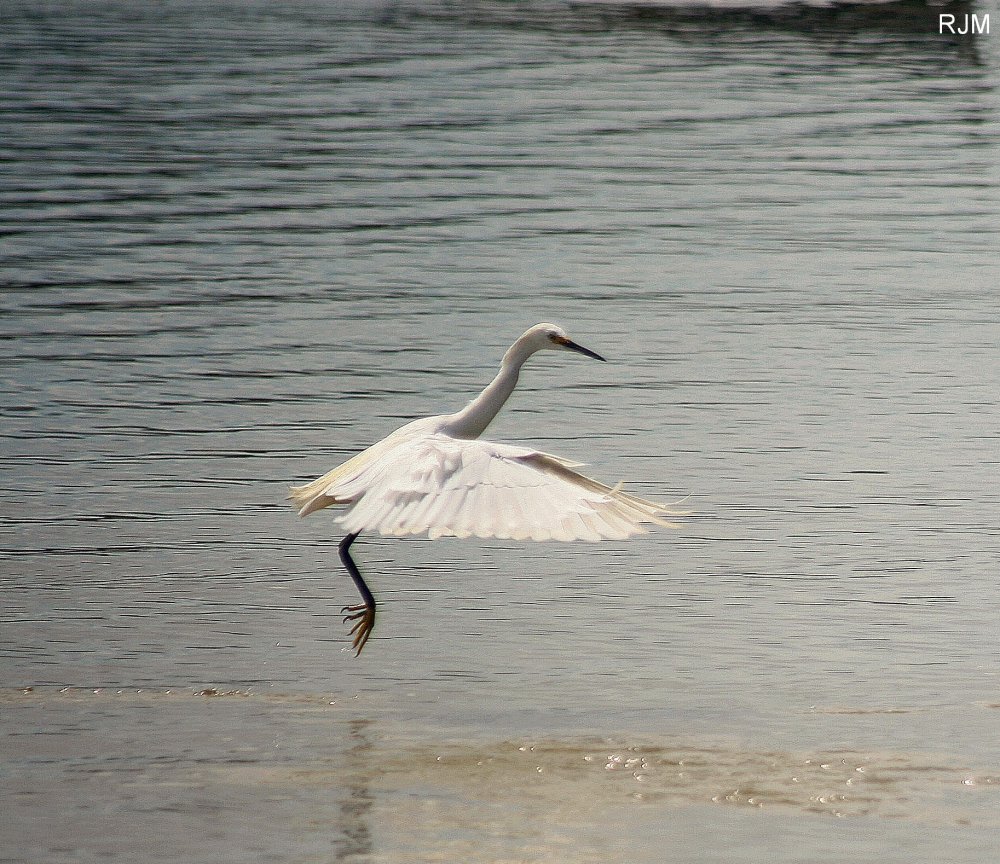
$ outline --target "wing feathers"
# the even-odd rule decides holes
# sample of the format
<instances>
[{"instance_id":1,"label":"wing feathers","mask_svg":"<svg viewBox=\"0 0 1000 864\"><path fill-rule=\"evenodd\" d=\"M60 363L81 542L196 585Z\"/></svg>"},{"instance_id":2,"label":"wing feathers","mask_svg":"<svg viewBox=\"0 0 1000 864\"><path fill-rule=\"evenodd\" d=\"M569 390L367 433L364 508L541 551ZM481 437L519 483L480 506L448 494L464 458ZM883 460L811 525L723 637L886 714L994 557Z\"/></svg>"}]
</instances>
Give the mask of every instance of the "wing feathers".
<instances>
[{"instance_id":1,"label":"wing feathers","mask_svg":"<svg viewBox=\"0 0 1000 864\"><path fill-rule=\"evenodd\" d=\"M432 539L441 536L469 536L543 540L620 539L646 531L643 522L676 527L662 517L673 514L668 508L603 484L572 470L579 465L539 451L476 440L461 440L433 432L392 441L392 436L316 480L291 492L302 516L333 503L350 504L339 520L347 531L377 530L384 534L425 533Z\"/></svg>"}]
</instances>

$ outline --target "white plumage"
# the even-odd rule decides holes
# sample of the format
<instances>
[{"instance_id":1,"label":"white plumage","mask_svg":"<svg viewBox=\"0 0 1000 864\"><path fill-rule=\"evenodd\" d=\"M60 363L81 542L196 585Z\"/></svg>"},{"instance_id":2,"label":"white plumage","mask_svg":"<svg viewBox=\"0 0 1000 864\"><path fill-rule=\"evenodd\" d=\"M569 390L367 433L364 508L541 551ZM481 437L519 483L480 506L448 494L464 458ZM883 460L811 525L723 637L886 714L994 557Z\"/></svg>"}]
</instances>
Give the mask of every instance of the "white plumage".
<instances>
[{"instance_id":1,"label":"white plumage","mask_svg":"<svg viewBox=\"0 0 1000 864\"><path fill-rule=\"evenodd\" d=\"M362 530L376 530L385 535L423 534L432 539L442 536L572 541L577 540L623 539L646 531L645 522L678 528L662 517L678 512L605 485L573 470L581 465L532 449L484 441L477 439L513 391L521 364L536 351L548 348L571 350L602 360L600 356L572 342L559 327L540 323L526 332L505 355L499 374L480 396L459 413L413 421L313 482L292 489L290 496L303 516L336 503L349 505L337 519L347 534L340 548L341 558L366 602L345 608L347 620L353 620L354 647L359 654L374 624L375 602L347 550Z\"/></svg>"},{"instance_id":2,"label":"white plumage","mask_svg":"<svg viewBox=\"0 0 1000 864\"><path fill-rule=\"evenodd\" d=\"M576 540L624 539L634 533L645 532L644 522L672 525L658 516L664 508L604 485L572 470L577 464L531 449L477 440L458 440L438 432L408 426L393 446L380 453L364 452L369 458L351 466L352 470L324 480L321 491L306 500L300 511L302 516L333 503L349 504L348 509L336 519L348 534L373 529L384 535L427 534L431 540L441 536L571 541Z\"/></svg>"}]
</instances>

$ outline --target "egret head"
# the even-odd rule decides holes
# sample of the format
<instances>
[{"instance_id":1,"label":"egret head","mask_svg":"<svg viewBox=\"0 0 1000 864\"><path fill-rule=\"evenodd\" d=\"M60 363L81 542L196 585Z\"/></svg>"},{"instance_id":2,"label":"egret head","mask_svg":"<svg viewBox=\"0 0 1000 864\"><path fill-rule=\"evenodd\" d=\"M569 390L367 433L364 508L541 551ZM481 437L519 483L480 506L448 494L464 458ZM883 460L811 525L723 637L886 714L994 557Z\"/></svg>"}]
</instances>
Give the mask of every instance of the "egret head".
<instances>
[{"instance_id":1,"label":"egret head","mask_svg":"<svg viewBox=\"0 0 1000 864\"><path fill-rule=\"evenodd\" d=\"M548 323L542 323L534 326L524 333L511 348L505 358L505 362L517 355L522 359L537 351L546 349L565 350L573 351L598 360L605 361L602 356L572 341L560 326Z\"/></svg>"}]
</instances>

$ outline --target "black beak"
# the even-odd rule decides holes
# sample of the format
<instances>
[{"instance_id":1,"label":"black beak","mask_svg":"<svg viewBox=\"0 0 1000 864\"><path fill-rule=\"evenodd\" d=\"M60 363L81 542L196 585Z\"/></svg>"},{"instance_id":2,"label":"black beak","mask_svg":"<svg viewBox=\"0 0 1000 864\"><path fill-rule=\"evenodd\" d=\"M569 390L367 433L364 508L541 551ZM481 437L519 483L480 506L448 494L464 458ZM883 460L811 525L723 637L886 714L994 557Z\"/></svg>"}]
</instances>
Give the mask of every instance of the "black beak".
<instances>
[{"instance_id":1,"label":"black beak","mask_svg":"<svg viewBox=\"0 0 1000 864\"><path fill-rule=\"evenodd\" d=\"M606 362L604 358L598 354L568 339L562 344L567 348L578 352L584 355L603 362Z\"/></svg>"}]
</instances>

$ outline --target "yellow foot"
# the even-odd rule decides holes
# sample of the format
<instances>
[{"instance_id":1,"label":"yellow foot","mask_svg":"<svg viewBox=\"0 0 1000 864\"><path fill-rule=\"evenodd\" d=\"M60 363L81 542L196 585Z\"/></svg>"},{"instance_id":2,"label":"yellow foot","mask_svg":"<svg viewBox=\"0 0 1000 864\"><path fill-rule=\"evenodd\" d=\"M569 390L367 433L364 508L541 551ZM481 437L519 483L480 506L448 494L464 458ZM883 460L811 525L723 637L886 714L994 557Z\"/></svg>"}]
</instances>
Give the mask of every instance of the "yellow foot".
<instances>
[{"instance_id":1,"label":"yellow foot","mask_svg":"<svg viewBox=\"0 0 1000 864\"><path fill-rule=\"evenodd\" d=\"M340 612L350 613L345 615L344 622L355 621L348 634L353 636L352 648L356 650L356 656L360 655L361 651L366 643L373 628L375 619L375 608L362 604L351 606L344 606Z\"/></svg>"}]
</instances>

